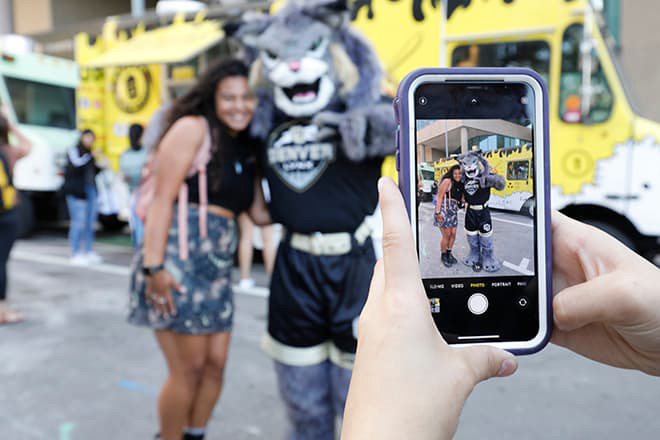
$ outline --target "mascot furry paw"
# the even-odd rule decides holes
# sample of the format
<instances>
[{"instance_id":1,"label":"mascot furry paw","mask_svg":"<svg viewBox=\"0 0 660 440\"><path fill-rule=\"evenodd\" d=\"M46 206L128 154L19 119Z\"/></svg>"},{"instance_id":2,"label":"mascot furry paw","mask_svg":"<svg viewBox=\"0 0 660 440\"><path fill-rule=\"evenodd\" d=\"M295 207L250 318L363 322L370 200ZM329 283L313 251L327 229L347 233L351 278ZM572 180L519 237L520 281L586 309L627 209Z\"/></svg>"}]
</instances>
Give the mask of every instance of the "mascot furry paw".
<instances>
[{"instance_id":1,"label":"mascot furry paw","mask_svg":"<svg viewBox=\"0 0 660 440\"><path fill-rule=\"evenodd\" d=\"M494 246L492 220L488 203L491 193L491 187L501 191L505 186L505 179L491 171L489 164L481 155L479 151L472 151L458 156L457 159L462 167L463 172L462 181L464 189L464 196L468 206L465 217L465 229L470 252L464 262L468 266L472 267L474 271L479 271L483 268L486 272L496 272L502 268L502 262L494 256Z\"/></svg>"}]
</instances>

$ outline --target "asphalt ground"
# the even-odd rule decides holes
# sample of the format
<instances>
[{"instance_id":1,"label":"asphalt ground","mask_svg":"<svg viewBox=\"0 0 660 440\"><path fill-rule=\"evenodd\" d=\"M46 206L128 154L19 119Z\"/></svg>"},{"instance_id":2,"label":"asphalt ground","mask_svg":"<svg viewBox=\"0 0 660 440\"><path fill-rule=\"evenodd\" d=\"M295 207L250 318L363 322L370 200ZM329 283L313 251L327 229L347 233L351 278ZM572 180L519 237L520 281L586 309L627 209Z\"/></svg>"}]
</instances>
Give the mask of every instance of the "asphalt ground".
<instances>
[{"instance_id":1,"label":"asphalt ground","mask_svg":"<svg viewBox=\"0 0 660 440\"><path fill-rule=\"evenodd\" d=\"M126 324L129 247L99 243L95 249L104 256L105 264L89 268L68 266L66 240L57 232L17 243L9 266L11 302L28 317L24 323L0 328L0 439L88 440L151 439L157 428L156 396L166 374L165 365L151 332ZM479 439L618 439L657 440L660 436L660 379L596 364L555 346L549 346L538 355L520 357L520 369L513 378L492 380L479 386L467 402L456 436L458 440ZM209 426L209 439L284 439L286 427L285 413L279 399L271 362L260 350L259 341L265 329L267 306L264 288L236 294L236 314L224 393ZM266 281L262 267L256 266L255 273L262 287Z\"/></svg>"},{"instance_id":2,"label":"asphalt ground","mask_svg":"<svg viewBox=\"0 0 660 440\"><path fill-rule=\"evenodd\" d=\"M470 253L464 226L465 210L459 210L456 240L451 252L459 262L448 268L442 263L440 244L442 236L440 229L433 224L435 208L431 202L421 203L418 210L420 254L420 268L422 277L427 278L483 276L515 276L532 274L534 269L534 234L532 219L523 215L501 211L491 210L492 225L495 256L503 262L503 266L498 272L487 272L482 270L477 274L462 262Z\"/></svg>"}]
</instances>

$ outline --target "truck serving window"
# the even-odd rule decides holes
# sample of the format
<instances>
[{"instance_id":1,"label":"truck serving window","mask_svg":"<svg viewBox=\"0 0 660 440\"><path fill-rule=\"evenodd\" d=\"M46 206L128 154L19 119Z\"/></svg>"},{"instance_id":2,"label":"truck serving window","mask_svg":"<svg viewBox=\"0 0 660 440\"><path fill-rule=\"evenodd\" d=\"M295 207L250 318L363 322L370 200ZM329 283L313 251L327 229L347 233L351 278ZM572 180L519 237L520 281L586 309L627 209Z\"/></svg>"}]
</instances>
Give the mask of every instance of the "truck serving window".
<instances>
[{"instance_id":1,"label":"truck serving window","mask_svg":"<svg viewBox=\"0 0 660 440\"><path fill-rule=\"evenodd\" d=\"M520 161L512 161L508 162L507 169L507 180L528 180L529 176L529 160L522 160Z\"/></svg>"},{"instance_id":2,"label":"truck serving window","mask_svg":"<svg viewBox=\"0 0 660 440\"><path fill-rule=\"evenodd\" d=\"M421 175L423 180L434 180L434 171L428 170L421 170Z\"/></svg>"},{"instance_id":3,"label":"truck serving window","mask_svg":"<svg viewBox=\"0 0 660 440\"><path fill-rule=\"evenodd\" d=\"M550 62L550 46L544 41L524 41L515 42L480 44L462 45L455 48L452 54L452 66L457 67L524 67L533 69L541 75L547 82Z\"/></svg>"},{"instance_id":4,"label":"truck serving window","mask_svg":"<svg viewBox=\"0 0 660 440\"><path fill-rule=\"evenodd\" d=\"M73 88L64 87L5 76L5 80L12 103L19 123L23 124L68 129L75 129L75 96Z\"/></svg>"},{"instance_id":5,"label":"truck serving window","mask_svg":"<svg viewBox=\"0 0 660 440\"><path fill-rule=\"evenodd\" d=\"M613 105L613 95L597 56L595 50L592 50L590 60L588 56L585 60L591 63L589 83L589 91L582 90L582 65L586 58L580 52L580 47L584 39L583 28L582 24L572 24L565 30L562 43L562 61L560 83L560 102L559 109L562 120L569 123L597 123L606 121L610 116ZM587 116L583 115L582 99L588 99L589 103Z\"/></svg>"}]
</instances>

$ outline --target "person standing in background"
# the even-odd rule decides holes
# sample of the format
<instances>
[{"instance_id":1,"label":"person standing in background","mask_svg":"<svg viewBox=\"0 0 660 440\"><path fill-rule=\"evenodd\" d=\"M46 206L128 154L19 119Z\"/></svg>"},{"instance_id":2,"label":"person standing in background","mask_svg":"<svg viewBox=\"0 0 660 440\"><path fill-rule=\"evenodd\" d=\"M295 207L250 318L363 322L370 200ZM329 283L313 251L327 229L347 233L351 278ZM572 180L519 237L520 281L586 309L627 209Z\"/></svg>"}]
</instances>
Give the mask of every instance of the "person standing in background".
<instances>
[{"instance_id":1,"label":"person standing in background","mask_svg":"<svg viewBox=\"0 0 660 440\"><path fill-rule=\"evenodd\" d=\"M95 179L99 171L92 151L95 140L95 135L92 130L84 129L81 134L78 144L70 149L67 154L68 162L64 178L63 191L65 195L70 217L69 236L71 251L71 264L78 265L98 264L102 262L101 257L93 251L93 243L95 236L95 226L98 212L97 199L97 191Z\"/></svg>"},{"instance_id":2,"label":"person standing in background","mask_svg":"<svg viewBox=\"0 0 660 440\"><path fill-rule=\"evenodd\" d=\"M22 314L9 308L6 302L7 290L7 263L12 246L18 235L17 194L17 190L13 187L12 180L14 166L17 161L31 152L31 142L4 116L4 112L0 112L0 325L21 322L23 318ZM13 134L18 141L18 145L11 145L9 141L9 134Z\"/></svg>"},{"instance_id":3,"label":"person standing in background","mask_svg":"<svg viewBox=\"0 0 660 440\"><path fill-rule=\"evenodd\" d=\"M134 249L138 248L142 241L144 227L135 210L134 197L135 192L141 180L143 167L146 160L147 152L143 149L141 140L144 130L142 124L132 124L129 128L129 136L130 148L121 155L120 160L120 170L129 188L131 195L131 211L130 222L131 236Z\"/></svg>"},{"instance_id":4,"label":"person standing in background","mask_svg":"<svg viewBox=\"0 0 660 440\"><path fill-rule=\"evenodd\" d=\"M240 237L238 251L238 259L240 274L239 289L249 289L255 286L255 281L251 275L251 270L253 258L254 240L254 224L247 213L244 213L239 216ZM272 273L277 248L274 235L275 235L274 224L267 226L262 226L260 229L262 240L262 254L265 268L269 278Z\"/></svg>"}]
</instances>

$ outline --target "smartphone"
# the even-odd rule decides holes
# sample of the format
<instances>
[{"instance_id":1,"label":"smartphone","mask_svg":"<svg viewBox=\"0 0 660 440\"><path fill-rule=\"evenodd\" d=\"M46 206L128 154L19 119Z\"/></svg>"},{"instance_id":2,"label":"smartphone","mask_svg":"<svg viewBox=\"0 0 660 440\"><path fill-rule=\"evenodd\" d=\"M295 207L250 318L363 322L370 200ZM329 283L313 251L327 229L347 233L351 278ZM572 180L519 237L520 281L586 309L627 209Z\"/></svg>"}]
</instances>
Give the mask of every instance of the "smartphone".
<instances>
[{"instance_id":1,"label":"smartphone","mask_svg":"<svg viewBox=\"0 0 660 440\"><path fill-rule=\"evenodd\" d=\"M521 355L537 352L547 344L551 334L551 228L550 224L548 115L547 88L543 79L533 70L505 68L448 69L430 68L413 71L401 82L394 103L398 124L396 160L400 186L410 219L418 255L422 279L434 321L447 343L455 345L489 344Z\"/></svg>"}]
</instances>

